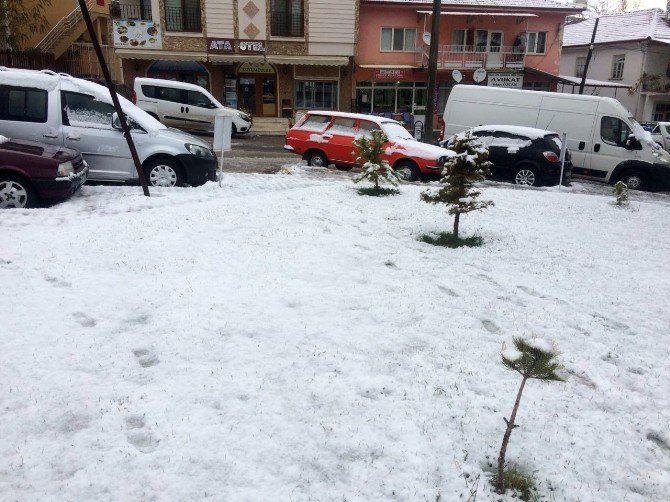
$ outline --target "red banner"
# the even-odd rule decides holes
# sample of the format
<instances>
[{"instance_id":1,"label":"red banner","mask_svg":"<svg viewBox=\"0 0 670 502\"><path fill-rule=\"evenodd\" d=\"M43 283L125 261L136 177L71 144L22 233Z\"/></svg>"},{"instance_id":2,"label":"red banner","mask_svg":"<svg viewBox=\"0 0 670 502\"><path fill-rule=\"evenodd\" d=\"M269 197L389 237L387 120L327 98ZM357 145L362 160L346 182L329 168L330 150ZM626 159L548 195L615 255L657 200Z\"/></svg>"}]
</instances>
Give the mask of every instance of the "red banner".
<instances>
[{"instance_id":1,"label":"red banner","mask_svg":"<svg viewBox=\"0 0 670 502\"><path fill-rule=\"evenodd\" d=\"M373 80L391 80L400 81L404 80L409 79L410 75L410 70L397 68L397 69L390 68L390 69L383 68L378 68L373 70Z\"/></svg>"}]
</instances>

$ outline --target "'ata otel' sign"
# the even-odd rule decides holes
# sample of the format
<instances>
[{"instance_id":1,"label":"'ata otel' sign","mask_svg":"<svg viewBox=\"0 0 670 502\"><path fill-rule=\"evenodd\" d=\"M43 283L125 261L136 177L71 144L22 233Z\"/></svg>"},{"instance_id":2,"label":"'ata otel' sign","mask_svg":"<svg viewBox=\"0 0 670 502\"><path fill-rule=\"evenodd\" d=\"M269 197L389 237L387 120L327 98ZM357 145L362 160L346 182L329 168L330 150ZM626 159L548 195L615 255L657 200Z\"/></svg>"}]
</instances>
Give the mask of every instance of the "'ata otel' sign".
<instances>
[{"instance_id":1,"label":"'ata otel' sign","mask_svg":"<svg viewBox=\"0 0 670 502\"><path fill-rule=\"evenodd\" d=\"M211 53L242 53L251 54L266 53L266 46L265 41L232 39L225 39L207 38L207 50Z\"/></svg>"}]
</instances>

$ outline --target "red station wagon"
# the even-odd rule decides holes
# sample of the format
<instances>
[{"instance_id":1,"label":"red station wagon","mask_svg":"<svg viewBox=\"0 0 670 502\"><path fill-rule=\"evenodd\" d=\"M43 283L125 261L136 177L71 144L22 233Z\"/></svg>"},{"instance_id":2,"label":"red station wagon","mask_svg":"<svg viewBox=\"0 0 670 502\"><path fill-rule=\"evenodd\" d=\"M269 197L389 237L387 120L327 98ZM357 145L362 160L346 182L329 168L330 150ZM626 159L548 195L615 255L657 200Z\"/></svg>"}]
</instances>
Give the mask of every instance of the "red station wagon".
<instances>
[{"instance_id":1,"label":"red station wagon","mask_svg":"<svg viewBox=\"0 0 670 502\"><path fill-rule=\"evenodd\" d=\"M326 166L333 163L339 170L348 170L357 165L353 142L357 136L367 134L376 129L383 130L389 139L382 158L386 161L408 181L414 181L422 174L440 174L446 158L455 155L451 150L417 141L399 122L382 117L352 113L321 111L310 111L287 133L284 148L302 156L312 166Z\"/></svg>"},{"instance_id":2,"label":"red station wagon","mask_svg":"<svg viewBox=\"0 0 670 502\"><path fill-rule=\"evenodd\" d=\"M0 136L0 209L33 207L41 201L55 201L67 198L75 192L86 180L88 168L80 153L75 150L59 146L29 141L14 140Z\"/></svg>"}]
</instances>

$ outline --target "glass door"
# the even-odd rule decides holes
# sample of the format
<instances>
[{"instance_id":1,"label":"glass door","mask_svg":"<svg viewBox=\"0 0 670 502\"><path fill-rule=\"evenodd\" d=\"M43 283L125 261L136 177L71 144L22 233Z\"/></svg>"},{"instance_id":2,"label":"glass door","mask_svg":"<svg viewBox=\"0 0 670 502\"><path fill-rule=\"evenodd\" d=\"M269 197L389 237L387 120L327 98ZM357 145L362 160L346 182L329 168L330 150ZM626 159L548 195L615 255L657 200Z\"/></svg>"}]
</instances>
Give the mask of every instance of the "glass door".
<instances>
[{"instance_id":1,"label":"glass door","mask_svg":"<svg viewBox=\"0 0 670 502\"><path fill-rule=\"evenodd\" d=\"M252 76L243 77L245 76L239 78L239 84L238 101L240 109L255 116L257 110L256 103L256 78Z\"/></svg>"}]
</instances>

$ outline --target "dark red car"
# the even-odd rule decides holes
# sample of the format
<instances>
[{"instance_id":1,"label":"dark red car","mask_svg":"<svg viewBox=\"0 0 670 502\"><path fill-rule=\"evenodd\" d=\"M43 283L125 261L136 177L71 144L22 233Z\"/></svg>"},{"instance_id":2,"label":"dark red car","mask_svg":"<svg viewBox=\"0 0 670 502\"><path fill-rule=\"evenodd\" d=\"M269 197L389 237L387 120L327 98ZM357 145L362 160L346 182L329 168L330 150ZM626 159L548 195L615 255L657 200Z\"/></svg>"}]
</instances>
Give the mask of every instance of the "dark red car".
<instances>
[{"instance_id":1,"label":"dark red car","mask_svg":"<svg viewBox=\"0 0 670 502\"><path fill-rule=\"evenodd\" d=\"M80 153L75 150L59 146L27 141L13 140L0 136L0 208L27 208L36 206L40 202L53 202L67 198L75 192L86 180L88 168Z\"/></svg>"}]
</instances>

